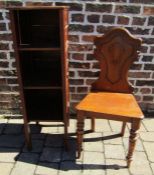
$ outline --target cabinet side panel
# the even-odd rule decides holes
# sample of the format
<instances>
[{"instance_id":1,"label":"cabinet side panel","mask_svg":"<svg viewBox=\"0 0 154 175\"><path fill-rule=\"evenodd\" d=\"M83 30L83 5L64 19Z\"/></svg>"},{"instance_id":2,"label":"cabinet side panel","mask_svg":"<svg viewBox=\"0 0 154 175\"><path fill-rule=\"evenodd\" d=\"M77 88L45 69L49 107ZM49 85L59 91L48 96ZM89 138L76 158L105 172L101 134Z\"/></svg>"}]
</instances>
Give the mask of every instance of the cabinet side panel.
<instances>
[{"instance_id":1,"label":"cabinet side panel","mask_svg":"<svg viewBox=\"0 0 154 175\"><path fill-rule=\"evenodd\" d=\"M22 79L20 67L20 62L19 55L17 47L18 47L17 44L17 37L18 29L17 25L18 26L17 22L16 15L14 15L18 12L14 10L10 10L11 27L13 38L13 45L15 53L16 65L17 70L17 74L19 86L19 90L21 101L22 113L25 125L26 124L28 123L27 118L25 106L25 102L23 88Z\"/></svg>"},{"instance_id":2,"label":"cabinet side panel","mask_svg":"<svg viewBox=\"0 0 154 175\"><path fill-rule=\"evenodd\" d=\"M68 75L68 9L63 9L61 10L60 11L60 26L61 42L61 55L62 65L61 63L62 70L63 92L63 97L64 117L64 121L68 126L69 116L69 92Z\"/></svg>"}]
</instances>

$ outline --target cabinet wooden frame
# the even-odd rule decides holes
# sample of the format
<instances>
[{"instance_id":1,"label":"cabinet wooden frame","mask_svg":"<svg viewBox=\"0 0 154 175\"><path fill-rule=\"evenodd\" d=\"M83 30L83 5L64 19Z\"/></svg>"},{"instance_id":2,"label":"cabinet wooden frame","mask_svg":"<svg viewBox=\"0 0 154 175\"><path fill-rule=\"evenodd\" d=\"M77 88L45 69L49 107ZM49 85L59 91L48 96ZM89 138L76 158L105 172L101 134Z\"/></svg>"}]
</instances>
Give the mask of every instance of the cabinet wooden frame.
<instances>
[{"instance_id":1,"label":"cabinet wooden frame","mask_svg":"<svg viewBox=\"0 0 154 175\"><path fill-rule=\"evenodd\" d=\"M69 123L69 95L68 72L68 65L67 56L68 48L67 44L68 12L68 6L43 6L37 7L31 6L29 7L12 7L8 8L10 13L11 27L12 32L13 36L13 45L15 53L17 72L21 102L21 108L23 116L24 122L24 128L26 143L28 148L31 149L31 143L29 123L31 121L58 121L64 123L64 131L65 143L67 143L67 127ZM44 77L50 72L45 82L43 78L38 78L37 73L35 76L33 73L38 71L42 70ZM23 19L27 17L26 14L32 14L31 19L29 17L29 23L26 29L25 24L21 24ZM40 109L43 115L37 118L37 116L33 117L34 114L38 115ZM22 38L28 38L30 42L28 44L23 42L25 40ZM59 76L56 81L58 83L52 82L55 76ZM34 31L31 33L32 28L38 29L38 33ZM46 118L44 118L43 113L50 115ZM51 34L54 36L46 36L46 34ZM40 21L42 16L45 21ZM47 31L49 32L42 33L43 30ZM28 68L26 70L26 66L23 64L26 64ZM27 79L29 83L25 84ZM51 43L52 39L56 40ZM27 29L28 34L22 32L26 32ZM40 98L44 100L42 103ZM33 72L29 73L30 69ZM38 14L39 19L36 18ZM33 26L30 23L34 23ZM52 111L56 112L52 114ZM53 117L52 119L52 115L56 115ZM29 115L31 112L32 116ZM57 70L59 72L57 75ZM35 79L37 81L34 83ZM42 106L42 108L37 109ZM33 21L37 21L36 23ZM39 43L39 39L41 40ZM51 119L49 116L51 115ZM60 117L57 115L61 115Z\"/></svg>"}]
</instances>

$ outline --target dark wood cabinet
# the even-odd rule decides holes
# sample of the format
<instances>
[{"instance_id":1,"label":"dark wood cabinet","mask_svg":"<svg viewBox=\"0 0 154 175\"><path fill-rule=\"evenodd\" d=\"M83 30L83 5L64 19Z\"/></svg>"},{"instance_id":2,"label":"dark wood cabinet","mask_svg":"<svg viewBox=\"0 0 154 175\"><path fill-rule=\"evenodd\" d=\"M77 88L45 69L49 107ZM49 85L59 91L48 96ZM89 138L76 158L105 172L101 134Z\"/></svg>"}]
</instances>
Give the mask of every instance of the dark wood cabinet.
<instances>
[{"instance_id":1,"label":"dark wood cabinet","mask_svg":"<svg viewBox=\"0 0 154 175\"><path fill-rule=\"evenodd\" d=\"M30 149L31 143L28 121L59 121L64 122L65 134L67 138L67 129L69 117L68 113L69 113L68 85L68 80L67 47L68 7L60 6L40 7L23 7L9 8L10 12L11 22L11 26L13 34L14 46L17 66L17 70L20 88L20 92L23 116L24 120L24 125L25 133L27 144Z\"/></svg>"}]
</instances>

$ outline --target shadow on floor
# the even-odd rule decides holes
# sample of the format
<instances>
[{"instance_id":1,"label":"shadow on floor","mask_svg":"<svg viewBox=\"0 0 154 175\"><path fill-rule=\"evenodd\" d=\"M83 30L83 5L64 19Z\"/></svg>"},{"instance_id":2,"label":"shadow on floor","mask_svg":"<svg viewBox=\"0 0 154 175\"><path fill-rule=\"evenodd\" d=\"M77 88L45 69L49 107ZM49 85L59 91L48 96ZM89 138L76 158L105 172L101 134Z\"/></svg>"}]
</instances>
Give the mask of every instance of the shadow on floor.
<instances>
[{"instance_id":1,"label":"shadow on floor","mask_svg":"<svg viewBox=\"0 0 154 175\"><path fill-rule=\"evenodd\" d=\"M81 159L81 164L78 164L78 161L76 161L76 133L69 133L69 140L68 138L69 146L69 151L66 151L64 147L63 138L63 134L53 133L55 134L45 133L41 133L41 127L63 127L63 125L41 125L31 124L30 126L31 130L32 140L33 149L30 151L28 151L25 145L24 135L23 130L23 124L14 124L8 123L10 124L0 124L0 154L3 153L12 153L16 152L17 154L14 158L15 161L19 162L23 162L36 165L43 166L55 169L59 169L59 166L54 166L54 162L60 164L64 162L69 162L71 166L60 166L60 169L64 171L73 170L77 170L82 169L87 170L86 169L90 170L95 169L117 169L126 168L126 166L122 166L115 164L107 165L99 164L95 164L95 161L90 164L84 164ZM119 133L114 135L106 136L105 137L91 138L86 138L85 137L84 142L92 142L111 139L119 137ZM91 133L90 129L89 131L85 131L85 134Z\"/></svg>"}]
</instances>

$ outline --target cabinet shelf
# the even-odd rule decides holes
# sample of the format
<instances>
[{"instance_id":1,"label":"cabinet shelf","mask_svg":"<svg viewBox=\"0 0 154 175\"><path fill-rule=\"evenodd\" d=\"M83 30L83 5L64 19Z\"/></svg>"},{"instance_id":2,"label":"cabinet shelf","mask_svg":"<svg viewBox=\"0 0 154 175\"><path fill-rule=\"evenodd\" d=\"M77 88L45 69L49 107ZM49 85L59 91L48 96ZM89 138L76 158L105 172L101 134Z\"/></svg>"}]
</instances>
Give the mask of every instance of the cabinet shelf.
<instances>
[{"instance_id":1,"label":"cabinet shelf","mask_svg":"<svg viewBox=\"0 0 154 175\"><path fill-rule=\"evenodd\" d=\"M37 89L35 90L40 89L41 91L41 89L43 90L48 89L46 90L50 89L54 89L52 90L56 89L59 90L57 89L62 89L62 87L60 86L25 86L22 88L27 89Z\"/></svg>"},{"instance_id":2,"label":"cabinet shelf","mask_svg":"<svg viewBox=\"0 0 154 175\"><path fill-rule=\"evenodd\" d=\"M20 47L17 49L20 51L59 51L62 49L58 47L57 48L55 47L51 48L53 47L49 47L43 48L39 47L35 48L29 47L25 45L26 46Z\"/></svg>"}]
</instances>

